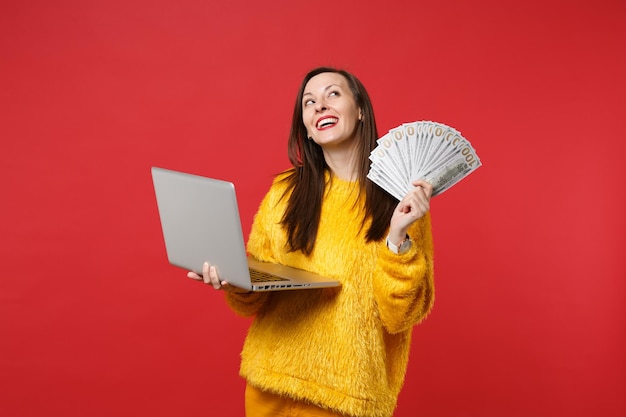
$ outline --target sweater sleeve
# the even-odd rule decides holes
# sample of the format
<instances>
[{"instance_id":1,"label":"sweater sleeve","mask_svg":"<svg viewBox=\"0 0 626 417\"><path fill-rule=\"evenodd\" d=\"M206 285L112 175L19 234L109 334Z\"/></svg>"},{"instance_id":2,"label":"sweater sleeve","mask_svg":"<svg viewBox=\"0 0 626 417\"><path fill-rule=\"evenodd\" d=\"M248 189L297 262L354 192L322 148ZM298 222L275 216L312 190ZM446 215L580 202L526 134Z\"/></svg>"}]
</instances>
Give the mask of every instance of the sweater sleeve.
<instances>
[{"instance_id":1,"label":"sweater sleeve","mask_svg":"<svg viewBox=\"0 0 626 417\"><path fill-rule=\"evenodd\" d=\"M379 256L373 278L373 288L380 318L387 331L392 334L405 331L425 318L432 308L434 300L433 249L430 215L428 214L421 219L414 223L409 230L409 235L414 243L407 253L399 255L394 253L387 248L384 239L380 244Z\"/></svg>"},{"instance_id":2,"label":"sweater sleeve","mask_svg":"<svg viewBox=\"0 0 626 417\"><path fill-rule=\"evenodd\" d=\"M256 315L267 299L270 293L265 292L254 292L242 293L226 292L226 301L230 308L238 315L244 317L250 317Z\"/></svg>"}]
</instances>

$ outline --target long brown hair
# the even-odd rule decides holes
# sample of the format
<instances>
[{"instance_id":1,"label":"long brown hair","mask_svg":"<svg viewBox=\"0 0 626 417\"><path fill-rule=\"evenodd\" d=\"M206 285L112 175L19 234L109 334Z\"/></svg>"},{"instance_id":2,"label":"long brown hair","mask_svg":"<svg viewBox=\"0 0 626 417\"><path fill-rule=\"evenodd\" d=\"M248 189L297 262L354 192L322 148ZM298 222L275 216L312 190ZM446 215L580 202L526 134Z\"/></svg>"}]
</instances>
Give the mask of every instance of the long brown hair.
<instances>
[{"instance_id":1,"label":"long brown hair","mask_svg":"<svg viewBox=\"0 0 626 417\"><path fill-rule=\"evenodd\" d=\"M304 78L299 89L294 108L288 143L288 157L293 166L284 180L288 185L285 195L289 200L281 224L287 231L289 251L299 250L308 255L312 254L317 234L325 185L325 174L328 169L320 146L313 141L307 139L307 132L302 117L303 105L302 101L305 87L309 80L315 76L324 73L337 73L345 77L358 107L362 113L362 122L358 125L356 134L358 139L357 158L360 163L357 174L357 180L360 186L360 193L365 193L365 207L363 224L371 217L371 223L366 234L366 242L381 240L386 235L392 213L397 204L395 199L366 177L370 166L369 155L375 147L378 136L372 105L368 94L361 82L353 75L347 71L328 67L320 67L310 71Z\"/></svg>"}]
</instances>

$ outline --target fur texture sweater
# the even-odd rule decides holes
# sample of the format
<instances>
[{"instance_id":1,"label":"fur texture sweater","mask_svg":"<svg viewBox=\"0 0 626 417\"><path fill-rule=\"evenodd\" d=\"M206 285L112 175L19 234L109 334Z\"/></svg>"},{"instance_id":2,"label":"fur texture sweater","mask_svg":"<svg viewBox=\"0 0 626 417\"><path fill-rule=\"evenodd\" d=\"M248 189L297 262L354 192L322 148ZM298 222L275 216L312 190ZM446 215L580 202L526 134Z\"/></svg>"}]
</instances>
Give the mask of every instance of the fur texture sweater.
<instances>
[{"instance_id":1,"label":"fur texture sweater","mask_svg":"<svg viewBox=\"0 0 626 417\"><path fill-rule=\"evenodd\" d=\"M227 293L227 300L231 308L240 315L254 318L244 343L240 373L251 385L260 389L316 404L349 416L370 417L387 417L393 414L406 373L412 328L428 314L434 301L433 252L430 218L428 214L412 225L409 231L413 244L408 253L397 255L386 247L385 241L365 243L365 234L368 224L362 227L362 204L356 183L333 179L327 186L315 248L311 256L286 250L286 235L279 223L285 208L284 185L275 181L262 202L254 220L248 242L248 253L263 261L272 261L338 278L342 285L337 288L240 294Z\"/></svg>"}]
</instances>

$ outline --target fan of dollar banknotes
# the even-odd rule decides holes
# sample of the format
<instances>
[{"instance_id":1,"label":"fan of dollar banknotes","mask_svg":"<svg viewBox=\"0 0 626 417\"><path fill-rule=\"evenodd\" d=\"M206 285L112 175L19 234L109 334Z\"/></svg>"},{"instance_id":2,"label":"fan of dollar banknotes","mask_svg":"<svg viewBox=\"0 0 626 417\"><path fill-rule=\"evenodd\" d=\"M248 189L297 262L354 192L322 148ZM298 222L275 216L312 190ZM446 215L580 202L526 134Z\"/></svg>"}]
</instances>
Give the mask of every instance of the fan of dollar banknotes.
<instances>
[{"instance_id":1,"label":"fan of dollar banknotes","mask_svg":"<svg viewBox=\"0 0 626 417\"><path fill-rule=\"evenodd\" d=\"M429 121L417 121L410 123L405 123L391 130L377 141L377 146L370 154L371 166L367 177L397 199L401 200L408 191L413 188L412 181L422 179L433 185L433 197L447 190L481 166L481 162L469 141L462 136L460 132L449 126L440 123Z\"/></svg>"}]
</instances>

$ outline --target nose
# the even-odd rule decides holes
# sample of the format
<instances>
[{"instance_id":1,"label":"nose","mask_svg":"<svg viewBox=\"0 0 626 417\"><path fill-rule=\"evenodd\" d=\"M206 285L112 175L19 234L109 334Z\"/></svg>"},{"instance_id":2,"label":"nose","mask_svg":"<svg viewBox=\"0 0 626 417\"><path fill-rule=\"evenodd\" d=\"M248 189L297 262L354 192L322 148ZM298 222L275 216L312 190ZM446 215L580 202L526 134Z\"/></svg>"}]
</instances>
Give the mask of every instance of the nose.
<instances>
[{"instance_id":1,"label":"nose","mask_svg":"<svg viewBox=\"0 0 626 417\"><path fill-rule=\"evenodd\" d=\"M321 99L316 102L315 107L316 112L320 112L328 109L327 105L323 99Z\"/></svg>"}]
</instances>

